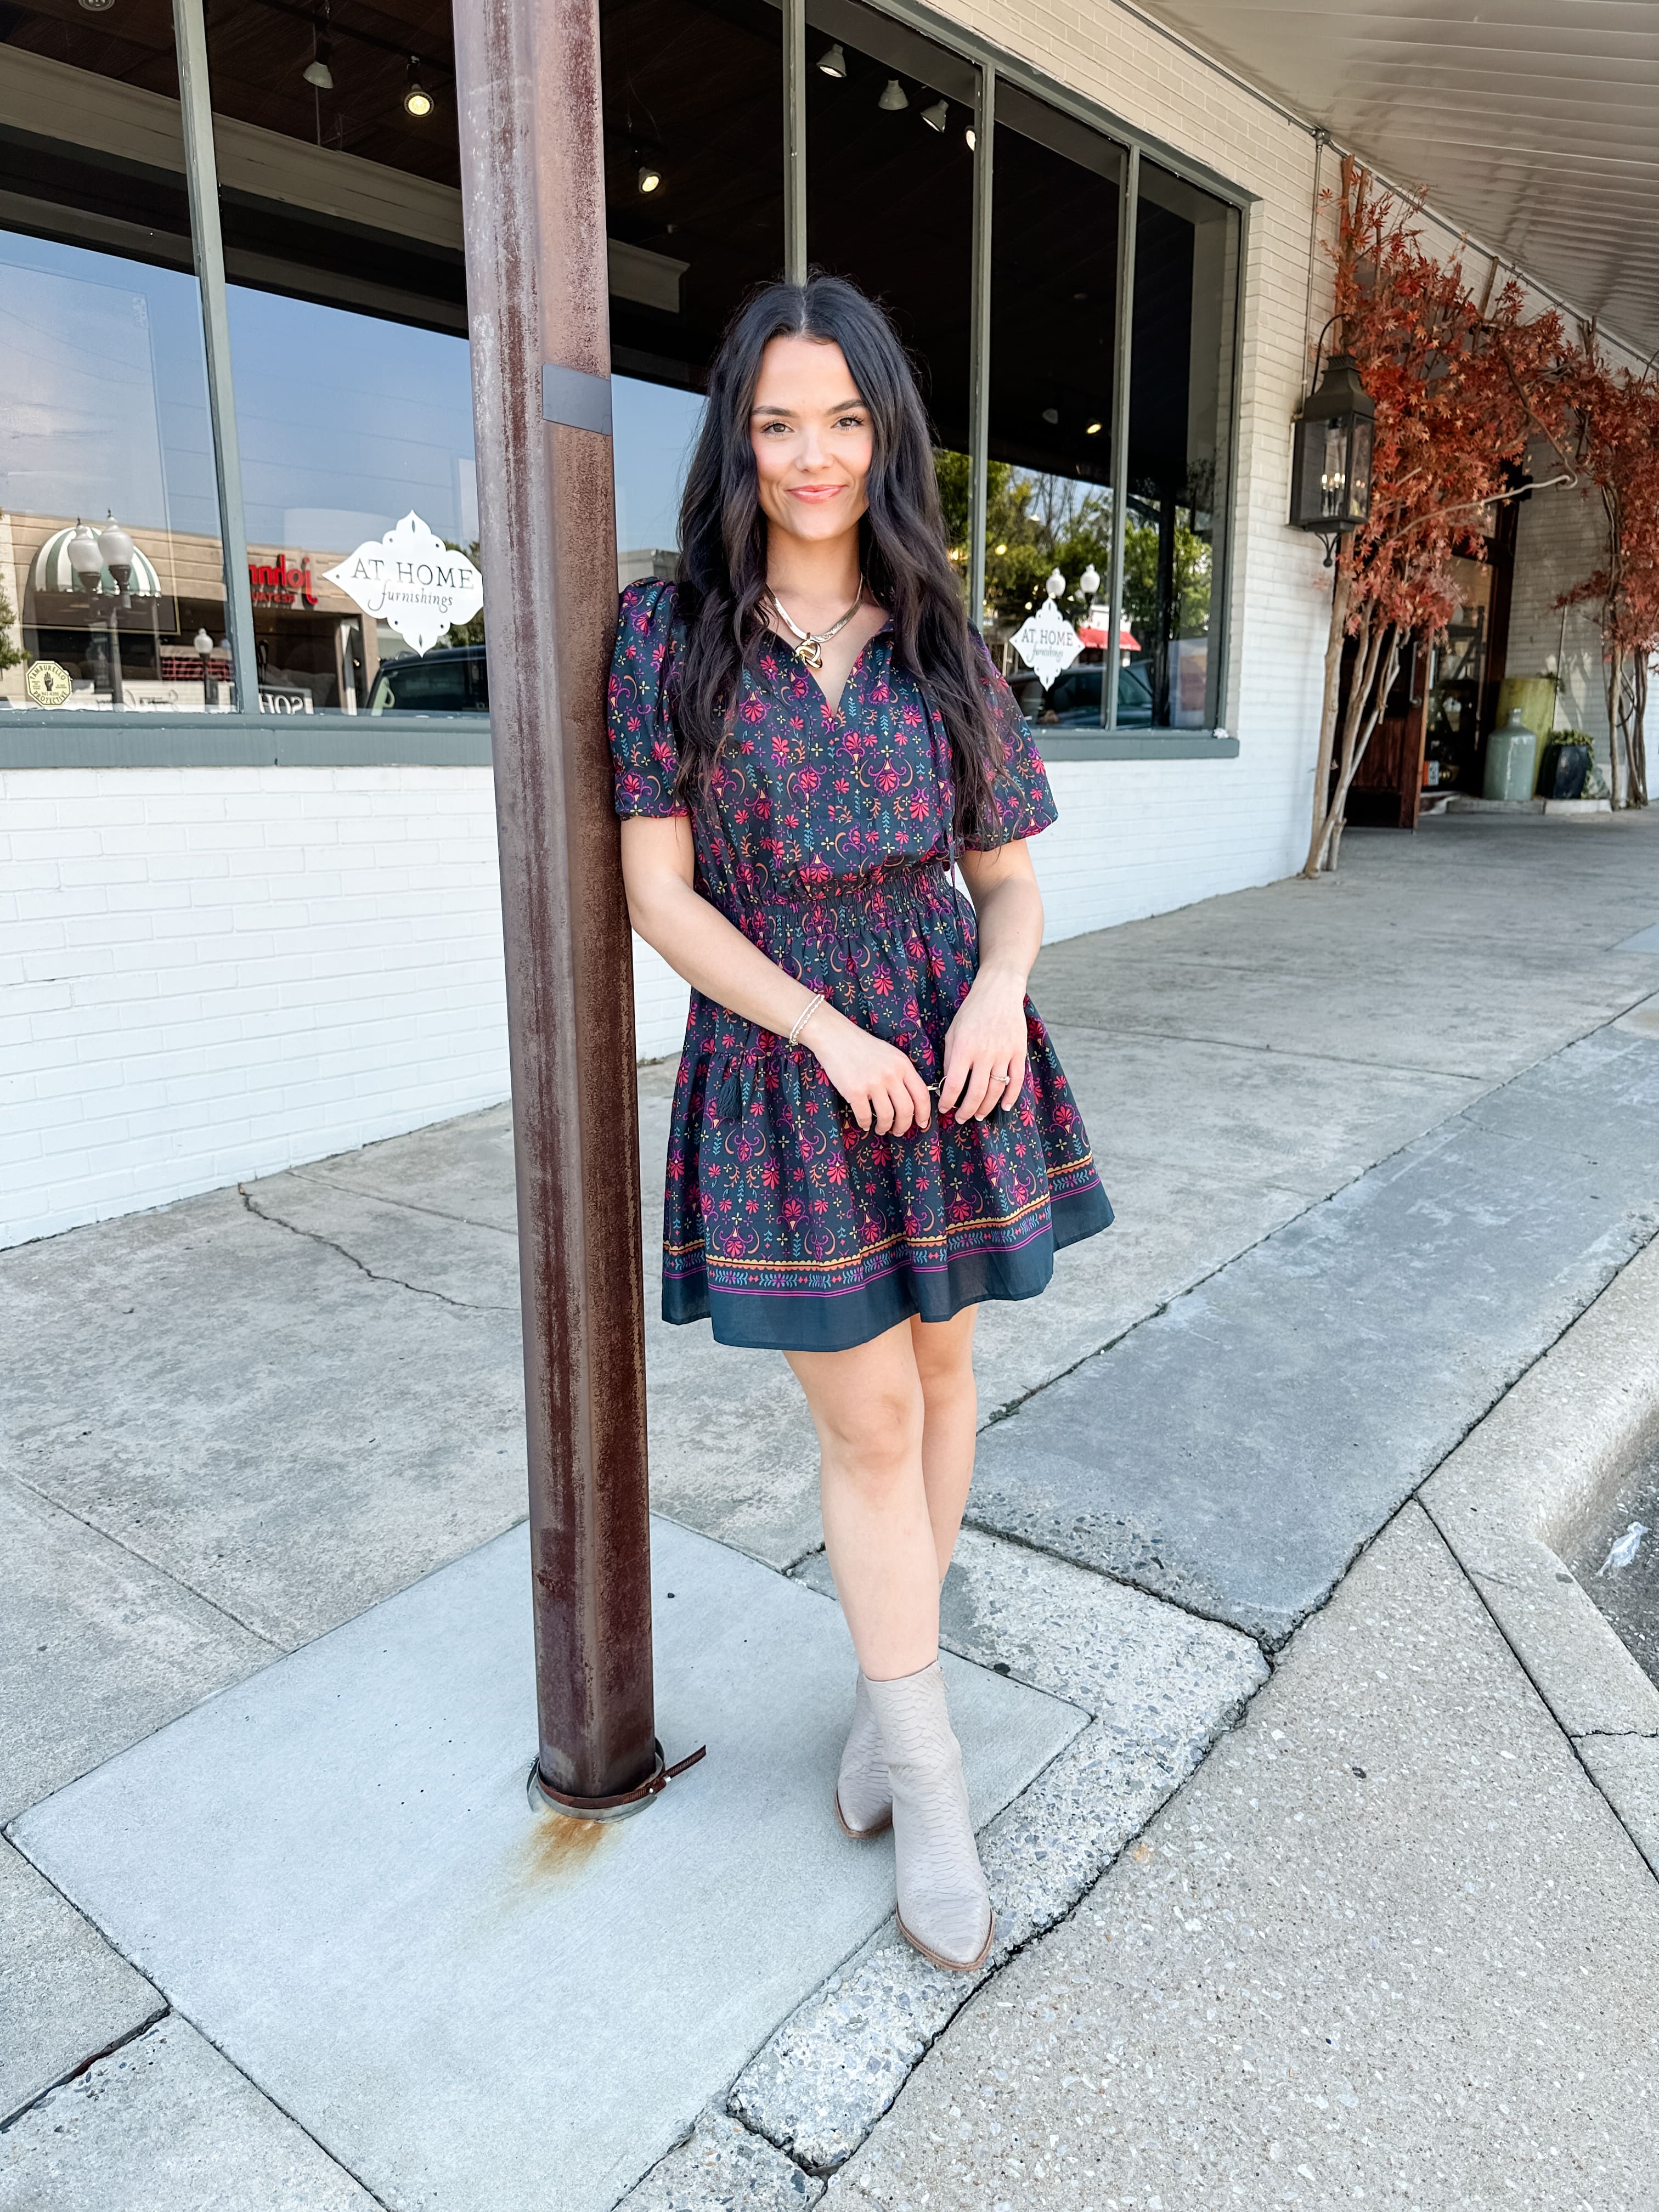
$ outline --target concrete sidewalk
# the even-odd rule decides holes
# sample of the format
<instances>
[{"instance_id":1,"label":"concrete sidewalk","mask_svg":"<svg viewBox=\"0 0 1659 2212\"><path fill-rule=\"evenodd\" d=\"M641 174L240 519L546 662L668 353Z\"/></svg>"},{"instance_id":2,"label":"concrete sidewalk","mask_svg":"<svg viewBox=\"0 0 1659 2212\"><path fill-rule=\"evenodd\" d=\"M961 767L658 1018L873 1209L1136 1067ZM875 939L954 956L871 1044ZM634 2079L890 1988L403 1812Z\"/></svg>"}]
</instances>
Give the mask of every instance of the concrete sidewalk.
<instances>
[{"instance_id":1,"label":"concrete sidewalk","mask_svg":"<svg viewBox=\"0 0 1659 2212\"><path fill-rule=\"evenodd\" d=\"M1486 2079L1519 2087L1524 2038L1486 2029L1516 1945L1555 2033L1651 2040L1659 1891L1424 1519L1400 1502L1659 1226L1659 1040L1613 1019L1659 990L1659 955L1621 947L1659 921L1659 824L1449 818L1410 838L1353 835L1336 883L1280 884L1049 949L1035 982L1097 1146L1119 1225L1063 1259L1048 1297L984 1313L979 1370L989 1435L946 1619L953 1649L1080 1714L1086 1729L991 1830L1006 1919L1031 1947L951 2027L965 1992L875 1935L776 2028L757 2032L732 2107L646 2185L641 2204L807 2201L851 2154L834 2186L914 2203L1017 2202L1178 2206L1413 2191L1420 2203L1513 2202L1522 2165L1472 2166L1480 2134L1400 2118L1443 2051L1474 2036ZM0 1255L10 1336L1 1499L15 1596L0 1665L0 1816L9 1820L237 1682L501 1536L522 1514L514 1237L507 1117L496 1111L216 1195ZM137 1973L38 1873L0 1845L0 1963L31 2024L21 2065L1 2071L0 2204L179 2208L221 2166L246 2207L417 2199L348 2159L325 2117L304 2133L195 2035L175 1990ZM1288 2066L1312 2015L1292 2006L1236 2081L1206 2055L1247 2041L1218 1996L1174 2040L1176 1968L1152 1949L1131 1992L1102 1935L1146 1871L1222 1850L1265 1869L1313 1815L1369 1936L1412 1927L1452 1962L1424 1982L1435 2031L1371 2044L1381 2120L1324 2157L1289 2126L1255 2144L1261 2065ZM821 1588L811 1434L783 1363L651 1326L653 1500L672 1522ZM1305 1973L1338 2006L1389 2005L1325 1925L1327 1891L1290 1856L1255 1953L1191 1971L1221 1991ZM1091 2105L1078 2140L1027 2090L981 2099L1018 2028L1052 1960L1087 2031ZM1565 2164L1546 2202L1640 2204L1606 2087L1536 2114ZM1464 1773L1520 1747L1526 1785L1492 1804L1476 1881L1504 1889L1445 1892ZM648 1237L655 1237L670 1070L643 1070ZM1360 1686L1398 1669L1401 1637L1424 1644L1416 1702L1395 1708ZM1390 1796L1329 1764L1342 1731L1376 1738ZM1259 1646L1279 1654L1271 1688L1159 1815L1267 1669ZM1626 2136L1655 2163L1654 2109L1632 2090ZM1322 1746L1296 1802L1281 1741ZM1155 2148L1157 2099L1176 2101L1185 2151ZM1545 1832L1571 1866L1528 1879ZM1103 2085L1134 2064L1135 2098L1110 2104ZM1248 1823L1240 1759L1263 1761ZM1146 1859L1116 1855L1153 1816ZM1595 1960L1561 1932L1595 1922ZM36 2101L111 2044L124 2049ZM1326 1594L1389 1521L1325 1613ZM942 2035L887 2120L878 2116Z\"/></svg>"}]
</instances>

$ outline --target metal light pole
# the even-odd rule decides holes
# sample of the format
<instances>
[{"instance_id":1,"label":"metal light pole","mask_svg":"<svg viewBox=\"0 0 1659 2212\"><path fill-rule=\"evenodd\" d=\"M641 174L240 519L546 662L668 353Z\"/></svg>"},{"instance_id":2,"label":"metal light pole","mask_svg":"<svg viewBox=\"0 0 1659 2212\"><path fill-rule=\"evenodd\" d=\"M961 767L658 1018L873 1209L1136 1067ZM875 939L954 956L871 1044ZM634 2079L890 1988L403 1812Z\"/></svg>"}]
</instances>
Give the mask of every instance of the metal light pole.
<instances>
[{"instance_id":1,"label":"metal light pole","mask_svg":"<svg viewBox=\"0 0 1659 2212\"><path fill-rule=\"evenodd\" d=\"M490 699L503 904L521 1265L541 1796L566 1811L602 1818L647 1801L665 1778L653 1729L637 1129L630 951L603 709L617 603L598 21L594 0L455 0L456 69Z\"/></svg>"}]
</instances>

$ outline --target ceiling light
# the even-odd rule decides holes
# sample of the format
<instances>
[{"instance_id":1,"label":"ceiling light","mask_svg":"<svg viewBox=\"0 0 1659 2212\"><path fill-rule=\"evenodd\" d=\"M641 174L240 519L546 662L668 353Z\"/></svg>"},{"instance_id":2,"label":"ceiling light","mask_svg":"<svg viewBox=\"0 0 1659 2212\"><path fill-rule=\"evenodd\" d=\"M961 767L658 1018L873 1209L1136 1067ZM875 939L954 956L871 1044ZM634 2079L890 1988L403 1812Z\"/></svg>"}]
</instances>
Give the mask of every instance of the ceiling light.
<instances>
[{"instance_id":1,"label":"ceiling light","mask_svg":"<svg viewBox=\"0 0 1659 2212\"><path fill-rule=\"evenodd\" d=\"M642 194L654 193L660 186L662 180L660 173L653 164L642 163L637 172L638 188Z\"/></svg>"},{"instance_id":2,"label":"ceiling light","mask_svg":"<svg viewBox=\"0 0 1659 2212\"><path fill-rule=\"evenodd\" d=\"M942 98L933 105L921 111L921 119L935 131L942 133L946 130L948 120L948 105Z\"/></svg>"},{"instance_id":3,"label":"ceiling light","mask_svg":"<svg viewBox=\"0 0 1659 2212\"><path fill-rule=\"evenodd\" d=\"M1008 550L1006 543L999 543L994 550L998 556L1006 556Z\"/></svg>"},{"instance_id":4,"label":"ceiling light","mask_svg":"<svg viewBox=\"0 0 1659 2212\"><path fill-rule=\"evenodd\" d=\"M842 46L836 42L825 51L817 65L820 72L834 79L844 79L848 73L848 67Z\"/></svg>"},{"instance_id":5,"label":"ceiling light","mask_svg":"<svg viewBox=\"0 0 1659 2212\"><path fill-rule=\"evenodd\" d=\"M1103 423L1097 420L1086 425L1085 434L1091 436L1098 434L1103 427Z\"/></svg>"},{"instance_id":6,"label":"ceiling light","mask_svg":"<svg viewBox=\"0 0 1659 2212\"><path fill-rule=\"evenodd\" d=\"M331 90L335 88L330 64L331 54L331 42L325 38L319 38L316 42L314 58L302 72L304 81L320 90Z\"/></svg>"},{"instance_id":7,"label":"ceiling light","mask_svg":"<svg viewBox=\"0 0 1659 2212\"><path fill-rule=\"evenodd\" d=\"M420 82L418 57L410 56L408 66L406 88L403 98L403 106L408 114L417 119L425 118L431 113L434 104L432 94Z\"/></svg>"},{"instance_id":8,"label":"ceiling light","mask_svg":"<svg viewBox=\"0 0 1659 2212\"><path fill-rule=\"evenodd\" d=\"M894 77L888 80L878 102L878 108L887 112L899 112L909 106L908 98L899 79Z\"/></svg>"},{"instance_id":9,"label":"ceiling light","mask_svg":"<svg viewBox=\"0 0 1659 2212\"><path fill-rule=\"evenodd\" d=\"M1042 410L1042 418L1046 424L1057 425L1060 418L1057 409L1052 407Z\"/></svg>"},{"instance_id":10,"label":"ceiling light","mask_svg":"<svg viewBox=\"0 0 1659 2212\"><path fill-rule=\"evenodd\" d=\"M976 150L976 131L970 125L964 130L964 138L969 151Z\"/></svg>"}]
</instances>

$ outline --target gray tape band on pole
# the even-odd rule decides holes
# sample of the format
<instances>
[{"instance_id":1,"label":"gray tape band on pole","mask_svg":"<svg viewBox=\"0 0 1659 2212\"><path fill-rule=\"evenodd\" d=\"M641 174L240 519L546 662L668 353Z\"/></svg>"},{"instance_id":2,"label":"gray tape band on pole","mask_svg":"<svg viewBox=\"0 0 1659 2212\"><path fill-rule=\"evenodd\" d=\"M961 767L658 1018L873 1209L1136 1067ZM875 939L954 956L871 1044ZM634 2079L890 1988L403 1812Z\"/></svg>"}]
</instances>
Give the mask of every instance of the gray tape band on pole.
<instances>
[{"instance_id":1,"label":"gray tape band on pole","mask_svg":"<svg viewBox=\"0 0 1659 2212\"><path fill-rule=\"evenodd\" d=\"M544 364L542 372L542 413L546 421L610 437L612 431L611 379L559 365Z\"/></svg>"}]
</instances>

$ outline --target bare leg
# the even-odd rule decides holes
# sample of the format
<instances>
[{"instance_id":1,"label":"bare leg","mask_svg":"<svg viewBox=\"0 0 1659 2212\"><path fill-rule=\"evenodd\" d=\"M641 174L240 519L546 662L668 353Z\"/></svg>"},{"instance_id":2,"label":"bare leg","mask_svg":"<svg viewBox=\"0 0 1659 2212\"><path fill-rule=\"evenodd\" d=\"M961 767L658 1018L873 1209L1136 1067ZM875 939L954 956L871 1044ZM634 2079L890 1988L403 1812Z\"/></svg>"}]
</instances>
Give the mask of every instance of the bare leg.
<instances>
[{"instance_id":1,"label":"bare leg","mask_svg":"<svg viewBox=\"0 0 1659 2212\"><path fill-rule=\"evenodd\" d=\"M786 1355L805 1394L820 1442L822 1507L827 1552L862 1671L873 1681L913 1675L934 1662L938 1650L939 1554L923 1474L924 1395L910 1328L902 1322L870 1343L839 1353L791 1352Z\"/></svg>"},{"instance_id":2,"label":"bare leg","mask_svg":"<svg viewBox=\"0 0 1659 2212\"><path fill-rule=\"evenodd\" d=\"M925 1408L921 1453L924 1483L941 1585L949 1568L966 1504L974 1466L977 1406L972 1358L976 1308L969 1307L948 1322L931 1324L913 1317L909 1326Z\"/></svg>"},{"instance_id":3,"label":"bare leg","mask_svg":"<svg viewBox=\"0 0 1659 2212\"><path fill-rule=\"evenodd\" d=\"M890 1823L894 1831L899 1929L934 1964L970 1972L986 1957L994 1936L993 1907L977 1853L959 1745L951 1729L938 1657L939 1589L964 1506L972 1456L971 1316L965 1323L937 1324L920 1343L910 1325L899 1324L870 1344L840 1353L788 1353L806 1395L821 1445L821 1495L827 1552L861 1668L853 1729L837 1782L836 1809L849 1835L868 1838Z\"/></svg>"}]
</instances>

